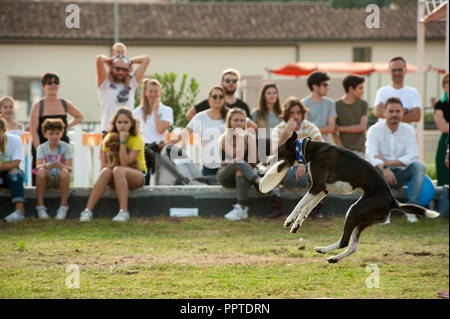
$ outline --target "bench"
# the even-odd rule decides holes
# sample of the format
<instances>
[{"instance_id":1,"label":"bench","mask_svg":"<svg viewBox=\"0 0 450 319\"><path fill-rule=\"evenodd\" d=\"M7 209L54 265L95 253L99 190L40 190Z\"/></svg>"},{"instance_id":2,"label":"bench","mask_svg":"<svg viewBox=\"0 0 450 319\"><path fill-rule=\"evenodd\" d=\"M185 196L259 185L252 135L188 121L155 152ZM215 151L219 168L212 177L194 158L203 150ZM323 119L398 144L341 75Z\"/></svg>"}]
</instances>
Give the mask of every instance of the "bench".
<instances>
[{"instance_id":1,"label":"bench","mask_svg":"<svg viewBox=\"0 0 450 319\"><path fill-rule=\"evenodd\" d=\"M132 217L146 217L169 216L170 208L198 208L198 215L208 217L213 216L220 217L232 209L232 205L236 203L236 190L219 186L196 186L147 186L129 192L129 210ZM341 195L329 194L324 200L324 205L322 211L324 215L333 216L345 215L348 209L359 197L358 192L348 195ZM94 210L94 216L111 218L117 214L119 207L115 192L111 190L107 190L102 198L97 204ZM92 188L72 188L69 197L70 210L67 218L79 218L79 214L85 207ZM251 188L249 195L250 216L265 216L270 210L271 199L269 195L263 195ZM289 214L303 195L307 192L307 188L282 188L281 193L283 204L283 210L285 215ZM38 216L35 209L36 201L36 187L25 187L25 208L27 217ZM0 218L2 219L13 210L9 189L0 188ZM59 204L59 192L45 191L45 203L51 216L54 216ZM394 196L401 202L406 202L406 187L398 189L393 189ZM437 208L437 203L442 187L436 187L435 199L430 204L430 208Z\"/></svg>"}]
</instances>

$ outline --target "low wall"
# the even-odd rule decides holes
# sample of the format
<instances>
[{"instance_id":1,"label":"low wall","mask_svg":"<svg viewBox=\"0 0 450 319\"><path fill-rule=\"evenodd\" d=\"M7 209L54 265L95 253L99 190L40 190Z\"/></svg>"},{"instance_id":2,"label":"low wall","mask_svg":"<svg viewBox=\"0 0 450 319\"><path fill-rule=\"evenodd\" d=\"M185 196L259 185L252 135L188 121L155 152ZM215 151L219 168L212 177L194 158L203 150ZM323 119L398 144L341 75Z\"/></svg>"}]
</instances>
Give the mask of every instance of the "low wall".
<instances>
[{"instance_id":1,"label":"low wall","mask_svg":"<svg viewBox=\"0 0 450 319\"><path fill-rule=\"evenodd\" d=\"M129 196L129 210L132 217L144 217L169 216L170 208L198 208L199 217L222 216L229 211L236 202L236 189L228 189L221 186L147 186L136 190L130 191ZM344 215L348 209L359 197L358 192L350 195L338 195L330 194L324 199L323 214L330 216ZM119 208L116 194L111 190L107 190L94 209L94 217L104 217L111 218L117 214ZM70 209L67 218L79 218L79 214L85 207L87 200L92 188L72 188L69 197L69 203ZM250 216L265 216L270 210L271 201L270 196L261 194L252 188L249 193ZM284 214L289 214L307 190L302 188L281 188ZM36 208L36 192L35 187L25 187L25 208L27 217L37 217ZM0 189L0 218L2 219L13 210L9 189ZM59 192L46 191L45 196L45 204L50 215L54 216L60 200ZM393 194L399 201L404 202L406 198L406 188L393 189ZM441 187L436 187L435 201L439 198ZM429 205L437 208L437 203L433 202Z\"/></svg>"}]
</instances>

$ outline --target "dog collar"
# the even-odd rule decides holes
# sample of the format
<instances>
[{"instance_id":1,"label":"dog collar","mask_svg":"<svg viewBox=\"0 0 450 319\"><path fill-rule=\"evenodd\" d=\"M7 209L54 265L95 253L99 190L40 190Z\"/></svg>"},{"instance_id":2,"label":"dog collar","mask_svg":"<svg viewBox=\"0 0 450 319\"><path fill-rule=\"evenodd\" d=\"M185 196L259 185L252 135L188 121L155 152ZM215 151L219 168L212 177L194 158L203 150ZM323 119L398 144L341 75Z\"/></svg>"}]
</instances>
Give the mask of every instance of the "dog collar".
<instances>
[{"instance_id":1,"label":"dog collar","mask_svg":"<svg viewBox=\"0 0 450 319\"><path fill-rule=\"evenodd\" d=\"M303 144L306 143L307 139L308 138L299 138L296 142L296 162L299 164L307 165L307 161L303 153Z\"/></svg>"}]
</instances>

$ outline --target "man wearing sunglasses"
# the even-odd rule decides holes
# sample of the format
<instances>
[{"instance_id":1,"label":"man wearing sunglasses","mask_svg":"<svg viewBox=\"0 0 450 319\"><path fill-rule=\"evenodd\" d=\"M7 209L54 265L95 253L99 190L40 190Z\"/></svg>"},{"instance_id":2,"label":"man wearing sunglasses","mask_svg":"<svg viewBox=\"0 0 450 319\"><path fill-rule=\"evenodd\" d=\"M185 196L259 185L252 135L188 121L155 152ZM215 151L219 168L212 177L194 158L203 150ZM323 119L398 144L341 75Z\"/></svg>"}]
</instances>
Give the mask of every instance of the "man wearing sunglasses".
<instances>
[{"instance_id":1,"label":"man wearing sunglasses","mask_svg":"<svg viewBox=\"0 0 450 319\"><path fill-rule=\"evenodd\" d=\"M387 99L394 97L399 98L403 104L404 114L402 122L409 123L414 123L420 121L421 111L421 104L419 94L417 90L404 84L404 80L407 69L407 63L403 57L398 56L390 59L389 64L389 69L391 76L392 84L379 88L376 94L374 110L374 114L380 121L384 121L384 105Z\"/></svg>"},{"instance_id":2,"label":"man wearing sunglasses","mask_svg":"<svg viewBox=\"0 0 450 319\"><path fill-rule=\"evenodd\" d=\"M250 116L250 110L247 104L243 101L235 96L235 93L238 87L239 80L240 76L238 71L234 69L230 68L223 71L221 77L221 85L224 89L226 94L225 97L226 103L229 108L239 108L245 111L248 119ZM186 114L186 116L190 121L194 116L194 115L205 110L209 109L208 99L205 100L190 108ZM251 127L257 128L256 124L251 120L246 123Z\"/></svg>"},{"instance_id":3,"label":"man wearing sunglasses","mask_svg":"<svg viewBox=\"0 0 450 319\"><path fill-rule=\"evenodd\" d=\"M124 56L115 56L112 60L108 57L103 55L98 55L96 59L97 78L97 82L100 100L101 110L101 127L102 131L107 132L111 117L119 106L126 106L131 109L134 109L134 101L135 91L141 80L150 61L149 56L142 56L136 57L130 60ZM128 75L131 64L138 64L139 66L131 77L130 86L125 87L125 81ZM110 74L110 79L108 76L107 68L111 63Z\"/></svg>"}]
</instances>

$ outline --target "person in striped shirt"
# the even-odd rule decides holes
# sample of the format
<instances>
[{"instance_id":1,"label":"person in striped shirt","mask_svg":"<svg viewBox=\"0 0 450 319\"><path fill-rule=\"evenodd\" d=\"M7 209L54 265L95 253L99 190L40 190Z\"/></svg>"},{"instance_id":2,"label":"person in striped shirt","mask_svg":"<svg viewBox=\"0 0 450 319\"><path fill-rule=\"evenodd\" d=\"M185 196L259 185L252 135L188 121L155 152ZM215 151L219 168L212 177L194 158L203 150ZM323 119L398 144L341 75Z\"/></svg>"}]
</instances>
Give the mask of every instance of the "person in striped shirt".
<instances>
[{"instance_id":1,"label":"person in striped shirt","mask_svg":"<svg viewBox=\"0 0 450 319\"><path fill-rule=\"evenodd\" d=\"M282 112L280 116L282 122L273 129L271 135L271 141L274 154L276 154L278 147L286 142L295 130L299 138L309 137L315 141L324 141L318 127L314 124L305 119L306 115L309 110L298 97L289 97L285 102L282 108ZM309 183L306 174L306 165L299 165L290 168L282 184L287 187L308 187ZM277 186L272 193L272 211L265 217L270 218L275 218L282 215L281 201L279 188Z\"/></svg>"}]
</instances>

